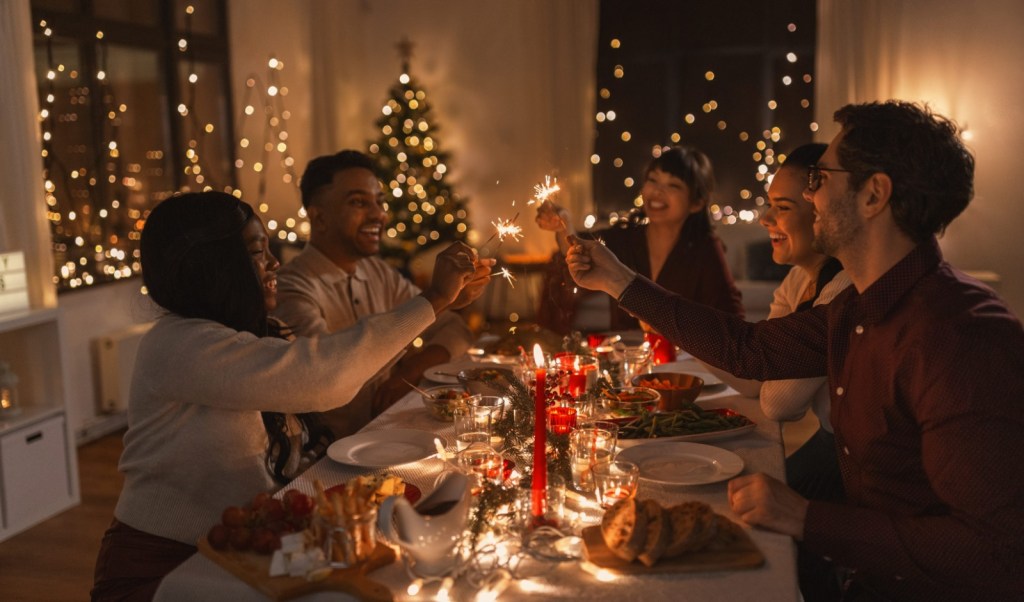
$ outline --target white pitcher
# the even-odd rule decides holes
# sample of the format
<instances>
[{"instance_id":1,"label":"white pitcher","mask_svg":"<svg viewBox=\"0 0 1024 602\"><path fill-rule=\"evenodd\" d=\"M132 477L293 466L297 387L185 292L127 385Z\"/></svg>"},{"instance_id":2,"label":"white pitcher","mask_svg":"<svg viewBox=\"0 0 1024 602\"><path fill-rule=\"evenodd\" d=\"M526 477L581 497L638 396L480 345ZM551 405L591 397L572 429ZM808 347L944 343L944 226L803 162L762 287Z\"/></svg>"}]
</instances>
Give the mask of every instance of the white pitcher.
<instances>
[{"instance_id":1,"label":"white pitcher","mask_svg":"<svg viewBox=\"0 0 1024 602\"><path fill-rule=\"evenodd\" d=\"M415 508L402 496L393 496L384 500L378 512L378 528L385 537L399 545L412 561L412 571L422 577L437 577L445 575L455 564L455 547L466 529L472 497L470 479L466 474L452 471L443 474L433 492L420 501Z\"/></svg>"}]
</instances>

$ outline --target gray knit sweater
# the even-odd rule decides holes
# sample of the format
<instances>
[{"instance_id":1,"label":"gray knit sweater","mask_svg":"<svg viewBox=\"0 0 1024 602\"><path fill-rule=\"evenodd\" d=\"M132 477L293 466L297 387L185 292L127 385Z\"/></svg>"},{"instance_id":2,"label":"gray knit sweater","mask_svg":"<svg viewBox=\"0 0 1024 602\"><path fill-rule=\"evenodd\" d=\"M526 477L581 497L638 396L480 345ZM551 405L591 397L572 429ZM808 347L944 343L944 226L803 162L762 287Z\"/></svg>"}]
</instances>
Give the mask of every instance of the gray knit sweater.
<instances>
[{"instance_id":1,"label":"gray knit sweater","mask_svg":"<svg viewBox=\"0 0 1024 602\"><path fill-rule=\"evenodd\" d=\"M430 303L418 296L389 312L368 317L349 328L330 335L288 341L245 334L208 320L188 319L172 314L161 317L140 343L131 385L125 448L118 466L126 479L115 512L116 519L139 530L194 545L219 519L226 505L244 505L258 492L275 488L265 467L264 456L268 441L259 411L264 410L292 413L327 410L343 405L356 394L367 377L373 375L435 319Z\"/></svg>"}]
</instances>

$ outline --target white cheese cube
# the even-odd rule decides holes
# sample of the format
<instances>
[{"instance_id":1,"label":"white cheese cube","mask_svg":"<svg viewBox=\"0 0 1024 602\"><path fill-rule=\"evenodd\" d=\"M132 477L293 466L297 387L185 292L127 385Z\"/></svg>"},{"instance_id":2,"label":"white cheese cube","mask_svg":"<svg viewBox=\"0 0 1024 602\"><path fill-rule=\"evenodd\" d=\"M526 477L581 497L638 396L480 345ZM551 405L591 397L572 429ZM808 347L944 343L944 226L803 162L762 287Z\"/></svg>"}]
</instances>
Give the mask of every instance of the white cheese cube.
<instances>
[{"instance_id":1,"label":"white cheese cube","mask_svg":"<svg viewBox=\"0 0 1024 602\"><path fill-rule=\"evenodd\" d=\"M305 545L305 536L304 532L298 532L281 536L281 550L286 554L291 554L304 551Z\"/></svg>"},{"instance_id":2,"label":"white cheese cube","mask_svg":"<svg viewBox=\"0 0 1024 602\"><path fill-rule=\"evenodd\" d=\"M308 571L312 568L312 562L305 552L297 552L289 556L288 575L295 577L304 577Z\"/></svg>"},{"instance_id":3,"label":"white cheese cube","mask_svg":"<svg viewBox=\"0 0 1024 602\"><path fill-rule=\"evenodd\" d=\"M274 551L271 562L269 572L269 577L276 577L288 574L288 564L285 555L281 549L279 549Z\"/></svg>"}]
</instances>

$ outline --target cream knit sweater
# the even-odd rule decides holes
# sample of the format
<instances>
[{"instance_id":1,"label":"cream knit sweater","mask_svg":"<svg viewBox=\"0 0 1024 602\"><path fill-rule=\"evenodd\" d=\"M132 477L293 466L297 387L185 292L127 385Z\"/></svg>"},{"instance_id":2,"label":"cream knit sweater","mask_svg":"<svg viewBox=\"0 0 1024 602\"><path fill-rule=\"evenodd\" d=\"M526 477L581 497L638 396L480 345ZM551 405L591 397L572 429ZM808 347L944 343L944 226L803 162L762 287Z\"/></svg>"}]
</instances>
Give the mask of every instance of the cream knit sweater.
<instances>
[{"instance_id":1,"label":"cream knit sweater","mask_svg":"<svg viewBox=\"0 0 1024 602\"><path fill-rule=\"evenodd\" d=\"M275 485L265 467L264 457L268 441L259 411L268 410L292 413L327 410L347 403L366 381L435 319L431 303L418 296L390 312L371 316L344 330L327 336L288 341L245 334L208 320L188 319L172 314L161 317L140 342L131 386L125 447L118 467L126 479L114 514L119 521L145 532L193 545L218 521L225 506L246 504L256 493L273 489Z\"/></svg>"}]
</instances>

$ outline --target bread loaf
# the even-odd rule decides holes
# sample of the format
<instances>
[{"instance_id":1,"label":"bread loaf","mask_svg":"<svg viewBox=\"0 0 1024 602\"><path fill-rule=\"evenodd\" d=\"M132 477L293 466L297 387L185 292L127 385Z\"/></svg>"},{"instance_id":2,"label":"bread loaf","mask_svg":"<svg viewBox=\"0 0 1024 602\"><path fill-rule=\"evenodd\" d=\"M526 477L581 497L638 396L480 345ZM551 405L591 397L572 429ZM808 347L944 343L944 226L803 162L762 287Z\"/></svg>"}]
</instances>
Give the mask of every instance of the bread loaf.
<instances>
[{"instance_id":1,"label":"bread loaf","mask_svg":"<svg viewBox=\"0 0 1024 602\"><path fill-rule=\"evenodd\" d=\"M720 550L729 549L733 547L744 538L743 528L727 518L721 515L715 514L715 532L713 538L708 544L706 549L713 550Z\"/></svg>"},{"instance_id":2,"label":"bread loaf","mask_svg":"<svg viewBox=\"0 0 1024 602\"><path fill-rule=\"evenodd\" d=\"M664 556L675 557L685 553L702 549L714 537L714 513L708 505L702 502L692 501L680 504L668 509L672 531L670 541Z\"/></svg>"},{"instance_id":3,"label":"bread loaf","mask_svg":"<svg viewBox=\"0 0 1024 602\"><path fill-rule=\"evenodd\" d=\"M689 553L704 550L727 550L733 548L744 536L742 527L724 516L714 513L708 504L697 501L685 502L666 509L654 500L643 500L627 499L618 502L606 511L601 524L601 532L606 545L613 554L629 562L638 559L647 566L652 566L662 558L674 558Z\"/></svg>"},{"instance_id":4,"label":"bread loaf","mask_svg":"<svg viewBox=\"0 0 1024 602\"><path fill-rule=\"evenodd\" d=\"M645 566L653 566L664 553L668 545L671 535L671 527L668 514L662 506L653 500L644 500L642 506L647 518L646 540L638 558Z\"/></svg>"},{"instance_id":5,"label":"bread loaf","mask_svg":"<svg viewBox=\"0 0 1024 602\"><path fill-rule=\"evenodd\" d=\"M601 526L602 535L607 546L616 556L630 562L637 558L644 547L647 535L647 514L642 508L641 504L632 498L627 498L616 503L606 511L602 519Z\"/></svg>"}]
</instances>

